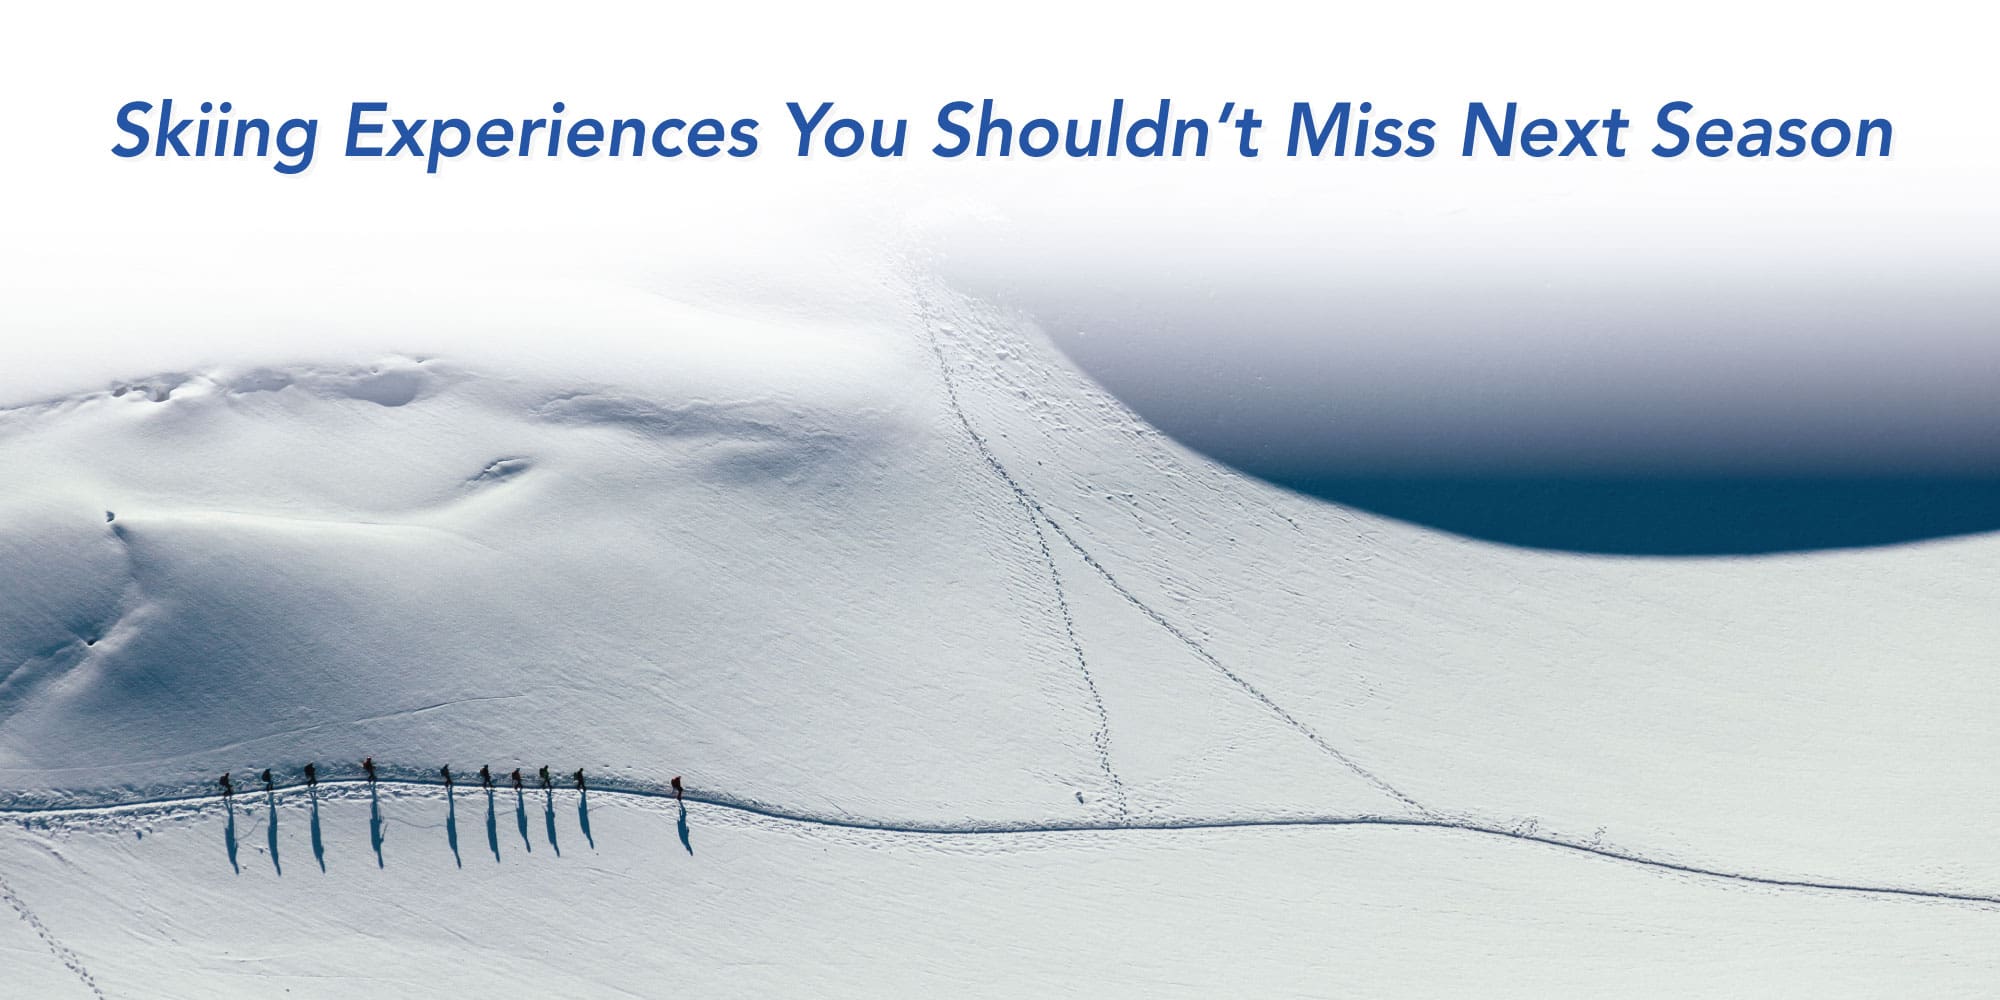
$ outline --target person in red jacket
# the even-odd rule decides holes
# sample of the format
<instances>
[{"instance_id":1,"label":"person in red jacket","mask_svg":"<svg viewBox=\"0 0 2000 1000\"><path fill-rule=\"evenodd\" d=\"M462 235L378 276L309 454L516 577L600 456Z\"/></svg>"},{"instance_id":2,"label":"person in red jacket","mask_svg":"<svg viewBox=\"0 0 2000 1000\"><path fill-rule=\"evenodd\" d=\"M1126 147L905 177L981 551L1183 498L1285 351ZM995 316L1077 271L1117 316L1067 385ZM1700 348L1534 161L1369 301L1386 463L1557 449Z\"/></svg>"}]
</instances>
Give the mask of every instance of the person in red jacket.
<instances>
[{"instance_id":1,"label":"person in red jacket","mask_svg":"<svg viewBox=\"0 0 2000 1000\"><path fill-rule=\"evenodd\" d=\"M682 778L678 775L671 778L671 787L676 801L681 801L683 796Z\"/></svg>"}]
</instances>

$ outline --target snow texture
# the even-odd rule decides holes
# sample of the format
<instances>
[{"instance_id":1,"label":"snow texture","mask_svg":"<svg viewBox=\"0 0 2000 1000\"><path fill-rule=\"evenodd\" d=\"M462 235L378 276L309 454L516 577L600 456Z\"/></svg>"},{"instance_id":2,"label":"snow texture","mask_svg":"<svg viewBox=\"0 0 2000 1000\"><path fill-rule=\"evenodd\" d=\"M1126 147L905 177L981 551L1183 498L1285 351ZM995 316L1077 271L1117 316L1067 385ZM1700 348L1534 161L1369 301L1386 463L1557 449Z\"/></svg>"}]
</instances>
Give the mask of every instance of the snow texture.
<instances>
[{"instance_id":1,"label":"snow texture","mask_svg":"<svg viewBox=\"0 0 2000 1000\"><path fill-rule=\"evenodd\" d=\"M541 365L499 349L286 359L255 354L0 399L0 896L21 919L0 932L7 996L372 996L455 990L494 995L1882 995L1982 995L2000 972L1990 945L2000 914L2000 779L1995 778L2000 537L1982 536L1883 549L1724 559L1605 558L1495 547L1343 509L1250 481L1179 448L1070 368L1032 325L910 275L890 307L827 321L647 305L661 325L640 353L604 351L598 364ZM476 770L587 771L591 792L478 789ZM379 788L357 782L364 754L383 764ZM676 773L690 789L685 813L665 795ZM311 794L298 783L307 760L327 779ZM224 770L240 790L229 804L212 795Z\"/></svg>"}]
</instances>

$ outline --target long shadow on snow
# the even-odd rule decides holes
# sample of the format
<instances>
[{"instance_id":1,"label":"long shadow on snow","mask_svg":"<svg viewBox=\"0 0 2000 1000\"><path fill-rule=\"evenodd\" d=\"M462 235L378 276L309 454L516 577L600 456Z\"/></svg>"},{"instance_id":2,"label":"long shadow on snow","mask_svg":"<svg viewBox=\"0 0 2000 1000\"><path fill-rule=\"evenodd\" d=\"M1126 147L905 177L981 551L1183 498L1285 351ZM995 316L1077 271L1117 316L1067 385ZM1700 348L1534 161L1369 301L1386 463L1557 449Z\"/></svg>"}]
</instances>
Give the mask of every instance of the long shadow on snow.
<instances>
[{"instance_id":1,"label":"long shadow on snow","mask_svg":"<svg viewBox=\"0 0 2000 1000\"><path fill-rule=\"evenodd\" d=\"M1741 555L1885 545L2000 530L2000 477L1896 476L1568 476L1496 475L1378 476L1334 474L1252 462L1243 470L1314 497L1478 539L1525 547L1600 554L1682 556Z\"/></svg>"},{"instance_id":2,"label":"long shadow on snow","mask_svg":"<svg viewBox=\"0 0 2000 1000\"><path fill-rule=\"evenodd\" d=\"M446 828L449 845L454 857L455 863L462 869L462 858L460 854L456 821L455 804L455 791L452 786L447 785L448 814Z\"/></svg>"},{"instance_id":3,"label":"long shadow on snow","mask_svg":"<svg viewBox=\"0 0 2000 1000\"><path fill-rule=\"evenodd\" d=\"M274 791L267 789L267 809L268 813L267 834L267 847L276 873L281 877L282 871L279 854L278 835L278 818Z\"/></svg>"},{"instance_id":4,"label":"long shadow on snow","mask_svg":"<svg viewBox=\"0 0 2000 1000\"><path fill-rule=\"evenodd\" d=\"M498 843L494 795L493 789L489 787L485 789L486 797L486 832L490 850L497 864L501 861Z\"/></svg>"},{"instance_id":5,"label":"long shadow on snow","mask_svg":"<svg viewBox=\"0 0 2000 1000\"><path fill-rule=\"evenodd\" d=\"M545 811L546 833L550 846L559 858L561 853L557 837L557 832L553 807L553 790L545 788Z\"/></svg>"},{"instance_id":6,"label":"long shadow on snow","mask_svg":"<svg viewBox=\"0 0 2000 1000\"><path fill-rule=\"evenodd\" d=\"M227 812L227 824L225 830L225 845L228 858L234 872L240 875L240 866L238 862L238 845L235 816L232 797L226 797L225 801Z\"/></svg>"},{"instance_id":7,"label":"long shadow on snow","mask_svg":"<svg viewBox=\"0 0 2000 1000\"><path fill-rule=\"evenodd\" d=\"M310 811L310 830L312 847L316 861L323 874L327 871L324 859L324 848L319 811L319 806L316 789L309 788Z\"/></svg>"},{"instance_id":8,"label":"long shadow on snow","mask_svg":"<svg viewBox=\"0 0 2000 1000\"><path fill-rule=\"evenodd\" d=\"M525 811L525 802L521 788L516 788L517 814L517 823L519 834L523 842L524 848L528 853L532 853L532 845L530 840L528 823Z\"/></svg>"},{"instance_id":9,"label":"long shadow on snow","mask_svg":"<svg viewBox=\"0 0 2000 1000\"><path fill-rule=\"evenodd\" d=\"M371 846L377 859L379 869L384 867L383 850L384 830L375 783L372 780L369 784L370 812L370 832Z\"/></svg>"}]
</instances>

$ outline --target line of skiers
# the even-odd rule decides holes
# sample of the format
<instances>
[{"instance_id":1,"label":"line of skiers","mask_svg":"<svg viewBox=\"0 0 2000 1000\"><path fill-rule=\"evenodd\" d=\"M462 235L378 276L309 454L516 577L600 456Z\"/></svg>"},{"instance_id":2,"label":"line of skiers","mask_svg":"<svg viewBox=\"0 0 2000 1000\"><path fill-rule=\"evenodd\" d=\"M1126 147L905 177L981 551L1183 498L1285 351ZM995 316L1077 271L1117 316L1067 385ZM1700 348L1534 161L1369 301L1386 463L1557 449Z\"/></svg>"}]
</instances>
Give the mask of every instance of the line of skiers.
<instances>
[{"instance_id":1,"label":"line of skiers","mask_svg":"<svg viewBox=\"0 0 2000 1000\"><path fill-rule=\"evenodd\" d=\"M371 755L363 759L361 765L366 780L372 787L377 781L376 766ZM316 765L308 762L302 769L308 788L316 788L318 781ZM230 773L224 772L219 779L222 797L231 798L235 792ZM548 765L539 767L539 786L545 790L552 789L552 780ZM482 765L479 771L482 787L493 788L493 777L488 766ZM454 786L454 779L449 764L439 768L443 783L448 789ZM267 792L273 791L275 787L272 771L267 768L261 772L260 777ZM571 776L577 789L581 791L586 790L586 781L583 769L579 768ZM676 801L682 800L683 791L680 775L671 779L671 787ZM518 791L524 787L521 769L515 768L510 776L512 787Z\"/></svg>"},{"instance_id":2,"label":"line of skiers","mask_svg":"<svg viewBox=\"0 0 2000 1000\"><path fill-rule=\"evenodd\" d=\"M539 769L539 783L541 788L548 789L553 788L549 768L545 765ZM488 766L482 765L479 772L482 786L488 788L493 787L493 777ZM454 787L455 780L448 764L439 769L444 785L448 788ZM583 770L579 768L572 776L576 789L586 790L586 782ZM513 789L519 790L523 788L523 780L521 772L517 767L510 776ZM364 768L371 783L375 781L371 757L364 761Z\"/></svg>"}]
</instances>

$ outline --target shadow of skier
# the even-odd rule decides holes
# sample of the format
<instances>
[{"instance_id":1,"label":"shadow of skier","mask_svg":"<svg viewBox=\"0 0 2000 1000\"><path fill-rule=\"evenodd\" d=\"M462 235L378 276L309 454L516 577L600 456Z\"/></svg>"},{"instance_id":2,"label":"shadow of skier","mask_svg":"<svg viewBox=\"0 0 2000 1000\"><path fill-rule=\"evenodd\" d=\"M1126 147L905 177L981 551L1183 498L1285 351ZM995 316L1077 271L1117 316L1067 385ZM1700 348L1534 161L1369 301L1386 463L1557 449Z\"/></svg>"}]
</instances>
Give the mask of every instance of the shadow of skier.
<instances>
[{"instance_id":1,"label":"shadow of skier","mask_svg":"<svg viewBox=\"0 0 2000 1000\"><path fill-rule=\"evenodd\" d=\"M446 784L448 804L447 831L449 845L454 857L455 863L462 869L462 860L460 853L455 811L455 790L452 785Z\"/></svg>"},{"instance_id":2,"label":"shadow of skier","mask_svg":"<svg viewBox=\"0 0 2000 1000\"><path fill-rule=\"evenodd\" d=\"M680 841L690 856L694 854L691 844L690 832L685 805L681 803L678 808L677 831Z\"/></svg>"},{"instance_id":3,"label":"shadow of skier","mask_svg":"<svg viewBox=\"0 0 2000 1000\"><path fill-rule=\"evenodd\" d=\"M316 861L323 874L326 870L324 859L324 848L316 789L309 789L310 812L310 830L312 847Z\"/></svg>"},{"instance_id":4,"label":"shadow of skier","mask_svg":"<svg viewBox=\"0 0 2000 1000\"><path fill-rule=\"evenodd\" d=\"M238 860L238 844L233 803L233 798L226 798L227 820L225 831L225 845L228 858L234 872L240 875L240 866Z\"/></svg>"},{"instance_id":5,"label":"shadow of skier","mask_svg":"<svg viewBox=\"0 0 2000 1000\"><path fill-rule=\"evenodd\" d=\"M559 858L560 856L560 849L558 841L553 804L553 793L551 789L545 789L545 814L546 834L552 849Z\"/></svg>"},{"instance_id":6,"label":"shadow of skier","mask_svg":"<svg viewBox=\"0 0 2000 1000\"><path fill-rule=\"evenodd\" d=\"M524 844L524 848L528 853L532 853L532 845L530 840L528 823L525 811L525 805L523 793L520 789L516 787L517 811L517 823L520 836Z\"/></svg>"},{"instance_id":7,"label":"shadow of skier","mask_svg":"<svg viewBox=\"0 0 2000 1000\"><path fill-rule=\"evenodd\" d=\"M581 831L585 836L590 847L594 850L594 839L591 828L589 814L587 789L579 791L578 817Z\"/></svg>"},{"instance_id":8,"label":"shadow of skier","mask_svg":"<svg viewBox=\"0 0 2000 1000\"><path fill-rule=\"evenodd\" d=\"M371 846L377 859L379 869L384 867L383 852L384 831L379 806L377 789L372 781L369 787L370 799L370 832Z\"/></svg>"},{"instance_id":9,"label":"shadow of skier","mask_svg":"<svg viewBox=\"0 0 2000 1000\"><path fill-rule=\"evenodd\" d=\"M500 863L501 859L498 844L496 815L493 789L489 786L486 790L486 830L490 850L496 862Z\"/></svg>"},{"instance_id":10,"label":"shadow of skier","mask_svg":"<svg viewBox=\"0 0 2000 1000\"><path fill-rule=\"evenodd\" d=\"M267 809L268 813L267 836L267 846L274 866L274 870L281 878L282 870L279 854L278 837L278 815L276 811L275 792L267 787Z\"/></svg>"}]
</instances>

